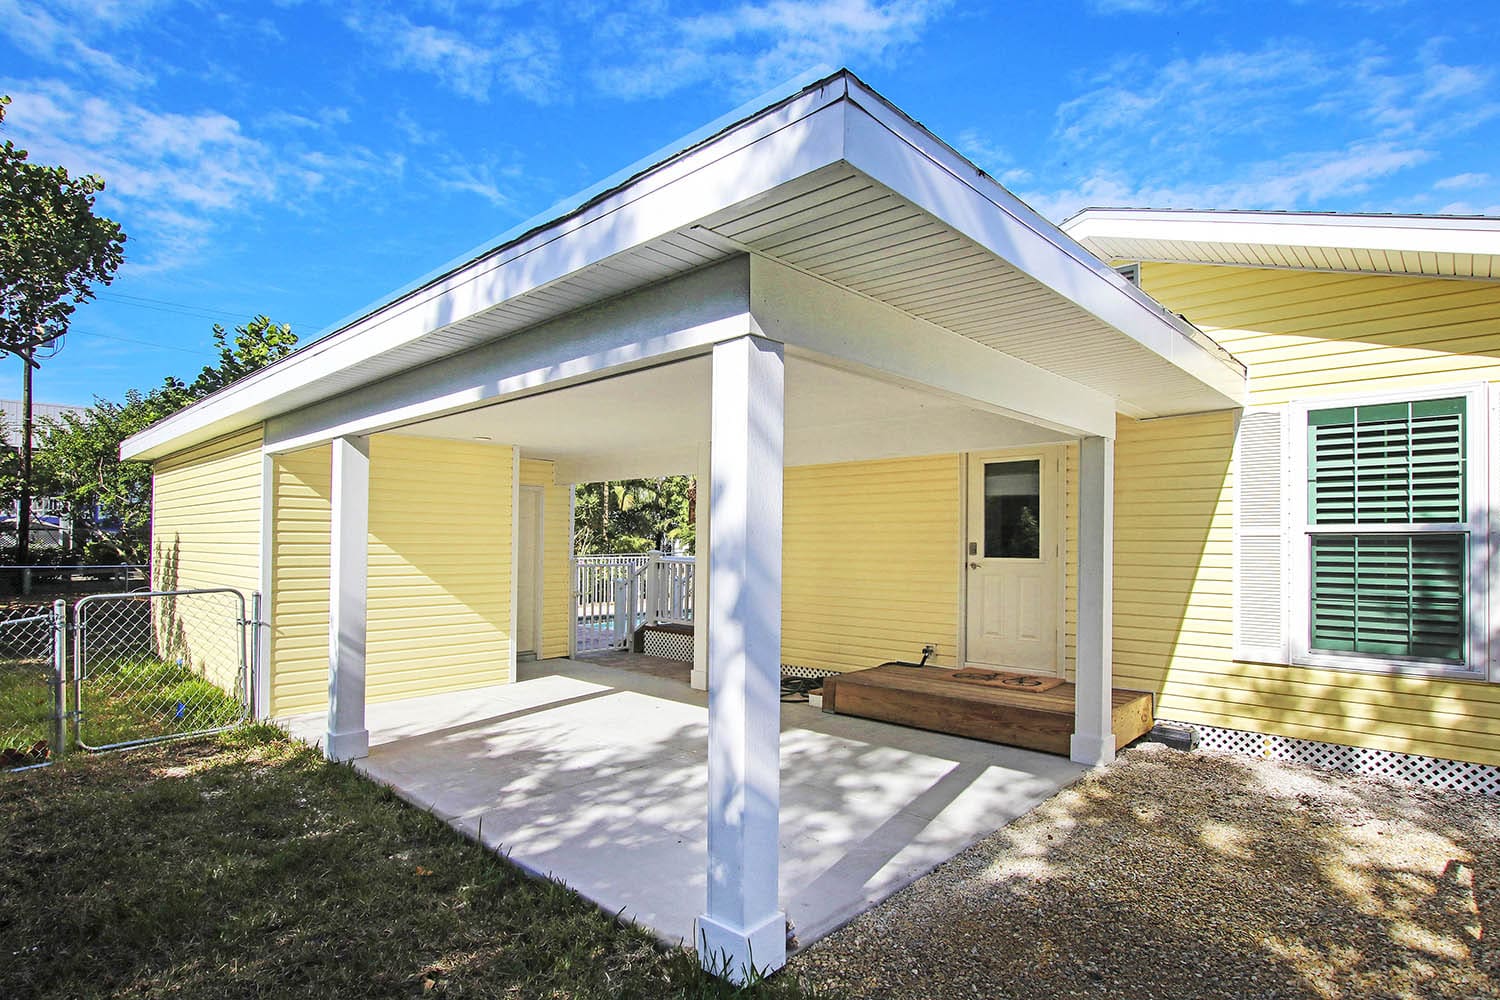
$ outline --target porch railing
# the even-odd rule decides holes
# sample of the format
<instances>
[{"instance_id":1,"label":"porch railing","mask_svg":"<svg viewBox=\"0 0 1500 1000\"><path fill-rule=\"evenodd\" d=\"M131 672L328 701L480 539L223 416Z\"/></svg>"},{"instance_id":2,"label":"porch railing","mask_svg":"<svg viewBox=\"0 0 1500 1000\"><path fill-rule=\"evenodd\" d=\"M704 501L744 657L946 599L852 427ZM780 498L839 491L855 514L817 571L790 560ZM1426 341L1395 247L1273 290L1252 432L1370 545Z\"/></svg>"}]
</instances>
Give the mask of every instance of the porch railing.
<instances>
[{"instance_id":1,"label":"porch railing","mask_svg":"<svg viewBox=\"0 0 1500 1000\"><path fill-rule=\"evenodd\" d=\"M617 554L574 557L575 653L627 648L635 631L644 624L665 622L688 624L693 621L695 558L667 555L657 552L642 554Z\"/></svg>"}]
</instances>

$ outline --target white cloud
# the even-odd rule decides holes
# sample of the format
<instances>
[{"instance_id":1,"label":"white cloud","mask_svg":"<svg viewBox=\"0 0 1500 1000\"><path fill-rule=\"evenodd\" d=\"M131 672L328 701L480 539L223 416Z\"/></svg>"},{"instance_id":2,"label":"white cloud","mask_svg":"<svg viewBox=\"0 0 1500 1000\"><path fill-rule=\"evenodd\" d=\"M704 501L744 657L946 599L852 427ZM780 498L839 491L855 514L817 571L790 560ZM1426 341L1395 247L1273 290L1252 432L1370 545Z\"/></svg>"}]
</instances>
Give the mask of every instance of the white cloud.
<instances>
[{"instance_id":1,"label":"white cloud","mask_svg":"<svg viewBox=\"0 0 1500 1000\"><path fill-rule=\"evenodd\" d=\"M56 80L4 83L14 100L6 116L6 132L38 162L60 163L73 172L102 175L107 186L99 201L102 209L123 223L132 242L126 247L134 269L169 268L200 254L226 222L255 206L273 202L294 210L310 201L312 193L346 188L375 176L398 174L403 166L399 159L380 157L358 146L335 144L324 150L287 142L273 146L245 132L240 121L217 111L166 113L117 95L106 99Z\"/></svg>"},{"instance_id":2,"label":"white cloud","mask_svg":"<svg viewBox=\"0 0 1500 1000\"><path fill-rule=\"evenodd\" d=\"M1436 190L1463 190L1477 188L1491 184L1494 180L1490 174L1479 172L1466 172L1440 179L1432 185Z\"/></svg>"},{"instance_id":3,"label":"white cloud","mask_svg":"<svg viewBox=\"0 0 1500 1000\"><path fill-rule=\"evenodd\" d=\"M1440 40L1395 58L1369 44L1343 51L1296 40L1282 40L1247 51L1229 49L1154 65L1143 57L1123 58L1090 81L1086 91L1059 106L1050 157L1035 172L1054 182L1050 187L1023 180L1022 196L1046 216L1058 220L1085 206L1120 205L1152 207L1293 209L1358 204L1361 196L1376 193L1384 181L1436 160L1447 136L1475 128L1500 113L1478 97L1494 84L1495 71L1487 66L1450 65L1440 57Z\"/></svg>"},{"instance_id":4,"label":"white cloud","mask_svg":"<svg viewBox=\"0 0 1500 1000\"><path fill-rule=\"evenodd\" d=\"M143 87L154 81L152 74L135 66L127 64L93 44L95 35L111 33L141 17L150 5L106 1L97 6L66 2L53 5L52 12L38 4L7 0L0 0L0 20L10 41L39 59L70 68L82 68L110 82L129 88Z\"/></svg>"},{"instance_id":5,"label":"white cloud","mask_svg":"<svg viewBox=\"0 0 1500 1000\"><path fill-rule=\"evenodd\" d=\"M547 103L556 97L561 47L552 32L545 27L531 28L502 24L492 17L472 16L459 22L464 27L417 23L408 16L384 13L363 14L352 10L345 18L346 25L380 49L385 59L395 66L430 73L459 95L486 101L496 87L540 103Z\"/></svg>"},{"instance_id":6,"label":"white cloud","mask_svg":"<svg viewBox=\"0 0 1500 1000\"><path fill-rule=\"evenodd\" d=\"M499 2L472 8L435 0L422 10L400 13L357 5L344 13L344 23L389 64L431 75L456 94L482 102L503 91L542 104L568 99L581 79L608 96L627 99L661 96L706 81L741 94L753 93L822 64L883 63L913 44L952 0L754 0L707 12L684 12L675 0L625 0L608 6L591 0L545 5ZM577 39L565 51L561 37Z\"/></svg>"},{"instance_id":7,"label":"white cloud","mask_svg":"<svg viewBox=\"0 0 1500 1000\"><path fill-rule=\"evenodd\" d=\"M600 56L590 76L602 91L623 98L658 96L707 80L727 83L741 94L758 91L819 65L884 62L916 42L925 28L949 6L948 0L775 0L764 3L743 3L719 12L678 18L667 4L647 1L622 7L596 23L594 37Z\"/></svg>"},{"instance_id":8,"label":"white cloud","mask_svg":"<svg viewBox=\"0 0 1500 1000\"><path fill-rule=\"evenodd\" d=\"M1138 14L1157 15L1171 13L1180 13L1201 5L1197 0L1090 0L1090 7L1097 12L1104 14Z\"/></svg>"},{"instance_id":9,"label":"white cloud","mask_svg":"<svg viewBox=\"0 0 1500 1000\"><path fill-rule=\"evenodd\" d=\"M518 203L514 193L526 174L517 162L498 163L451 159L445 163L430 171L429 175L439 189L479 196L496 208L515 209Z\"/></svg>"}]
</instances>

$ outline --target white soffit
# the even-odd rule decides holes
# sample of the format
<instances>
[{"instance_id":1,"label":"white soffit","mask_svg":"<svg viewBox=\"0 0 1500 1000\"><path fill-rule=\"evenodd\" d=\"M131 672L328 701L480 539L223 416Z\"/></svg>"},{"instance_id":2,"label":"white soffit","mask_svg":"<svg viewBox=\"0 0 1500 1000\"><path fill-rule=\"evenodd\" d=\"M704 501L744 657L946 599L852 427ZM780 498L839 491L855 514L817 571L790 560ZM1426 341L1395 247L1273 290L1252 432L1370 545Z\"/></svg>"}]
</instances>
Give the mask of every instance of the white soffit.
<instances>
[{"instance_id":1,"label":"white soffit","mask_svg":"<svg viewBox=\"0 0 1500 1000\"><path fill-rule=\"evenodd\" d=\"M1063 230L1105 260L1172 262L1352 273L1500 280L1500 218L1273 212L1216 212L1120 209L1086 209L1063 223Z\"/></svg>"},{"instance_id":2,"label":"white soffit","mask_svg":"<svg viewBox=\"0 0 1500 1000\"><path fill-rule=\"evenodd\" d=\"M1145 415L1237 406L1244 397L1244 367L1186 322L1171 315L845 71L790 95L580 205L398 297L263 370L134 435L122 448L124 456L151 459L356 389L746 251L762 253L1118 398L1125 413Z\"/></svg>"}]
</instances>

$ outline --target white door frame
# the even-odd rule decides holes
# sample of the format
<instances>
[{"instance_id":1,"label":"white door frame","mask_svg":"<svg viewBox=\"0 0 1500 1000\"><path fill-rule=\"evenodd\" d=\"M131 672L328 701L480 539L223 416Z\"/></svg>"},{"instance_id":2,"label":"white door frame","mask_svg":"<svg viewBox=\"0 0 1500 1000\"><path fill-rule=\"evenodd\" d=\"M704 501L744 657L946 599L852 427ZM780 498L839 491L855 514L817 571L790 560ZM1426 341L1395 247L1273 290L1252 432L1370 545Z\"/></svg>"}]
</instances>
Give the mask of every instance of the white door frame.
<instances>
[{"instance_id":1,"label":"white door frame","mask_svg":"<svg viewBox=\"0 0 1500 1000\"><path fill-rule=\"evenodd\" d=\"M1057 485L1051 513L1056 529L1054 533L1058 568L1056 645L1055 650L1056 676L1066 678L1066 620L1068 529L1066 518L1068 486L1067 475L1067 444L1057 444L968 452L962 455L959 510L960 526L959 562L960 586L959 593L958 666L969 664L968 635L970 573L968 568L969 552L971 472L972 462L1039 458L1043 463L1052 462Z\"/></svg>"},{"instance_id":2,"label":"white door frame","mask_svg":"<svg viewBox=\"0 0 1500 1000\"><path fill-rule=\"evenodd\" d=\"M535 659L539 659L542 642L543 600L543 578L545 570L545 487L537 485L520 485L520 494L534 496L536 500L536 516L534 530L533 589L533 637L531 650L521 650L517 647L518 652L529 652ZM520 591L520 582L523 572L520 562L519 535L520 506L518 502L516 511L517 533L517 551L516 555L517 577L517 595Z\"/></svg>"}]
</instances>

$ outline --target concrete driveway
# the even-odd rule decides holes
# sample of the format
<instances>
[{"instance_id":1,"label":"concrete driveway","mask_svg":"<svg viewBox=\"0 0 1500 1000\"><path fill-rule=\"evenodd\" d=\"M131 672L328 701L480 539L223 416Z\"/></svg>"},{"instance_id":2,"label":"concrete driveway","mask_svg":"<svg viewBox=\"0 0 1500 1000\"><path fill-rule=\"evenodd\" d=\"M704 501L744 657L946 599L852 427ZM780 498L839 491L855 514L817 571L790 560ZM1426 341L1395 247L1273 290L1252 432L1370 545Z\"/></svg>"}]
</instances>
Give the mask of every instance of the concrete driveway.
<instances>
[{"instance_id":1,"label":"concrete driveway","mask_svg":"<svg viewBox=\"0 0 1500 1000\"><path fill-rule=\"evenodd\" d=\"M692 942L693 920L705 908L707 696L666 674L578 660L554 660L521 665L517 683L368 706L371 752L358 768L533 872L555 878L604 907L646 926L668 942ZM1079 778L1083 768L1059 757L837 715L800 705L782 705L781 899L804 947ZM324 733L322 714L285 720L292 734L315 743Z\"/></svg>"}]
</instances>

